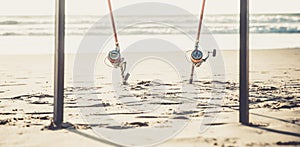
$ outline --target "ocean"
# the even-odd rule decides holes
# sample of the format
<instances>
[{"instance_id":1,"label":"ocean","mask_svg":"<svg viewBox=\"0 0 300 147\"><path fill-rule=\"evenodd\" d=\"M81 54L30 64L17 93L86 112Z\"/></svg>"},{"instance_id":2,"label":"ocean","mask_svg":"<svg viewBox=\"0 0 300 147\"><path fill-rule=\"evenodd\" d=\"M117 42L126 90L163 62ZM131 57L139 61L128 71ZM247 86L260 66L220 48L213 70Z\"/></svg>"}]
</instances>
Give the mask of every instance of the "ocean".
<instances>
[{"instance_id":1,"label":"ocean","mask_svg":"<svg viewBox=\"0 0 300 147\"><path fill-rule=\"evenodd\" d=\"M0 16L0 54L44 54L53 53L54 41L54 16ZM251 49L269 49L296 48L300 47L300 14L254 14L250 16L250 45ZM195 17L183 16L115 16L118 28L126 27L126 29L120 30L120 39L128 37L132 39L139 36L155 38L155 36L169 36L169 38L185 38L184 34L178 30L171 27L178 25L183 26L185 33L196 34L198 21ZM207 29L203 30L203 34L212 33L221 50L235 50L239 48L238 42L239 42L239 15L206 15L204 19L204 23ZM91 16L66 16L66 53L76 53L80 43L87 31L102 17L93 15ZM93 33L95 35L112 35L110 20L96 24L96 28ZM157 24L152 22L159 22L163 19L168 25ZM134 24L131 22L148 22L144 23Z\"/></svg>"}]
</instances>

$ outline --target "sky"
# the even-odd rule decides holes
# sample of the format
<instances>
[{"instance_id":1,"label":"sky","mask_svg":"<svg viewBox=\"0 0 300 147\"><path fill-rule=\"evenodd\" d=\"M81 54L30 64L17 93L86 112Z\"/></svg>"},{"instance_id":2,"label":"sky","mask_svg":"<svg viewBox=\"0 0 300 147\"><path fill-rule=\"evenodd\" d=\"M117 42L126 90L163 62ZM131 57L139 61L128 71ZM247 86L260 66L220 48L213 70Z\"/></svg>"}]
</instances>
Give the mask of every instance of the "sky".
<instances>
[{"instance_id":1,"label":"sky","mask_svg":"<svg viewBox=\"0 0 300 147\"><path fill-rule=\"evenodd\" d=\"M55 0L0 0L0 15L54 15L55 4ZM254 14L255 13L300 13L300 0L250 0L250 13ZM66 15L103 15L107 14L107 0L66 0ZM146 2L159 2L174 5L189 11L194 14L198 14L200 8L201 0L111 0L113 4L113 8L116 9L137 3ZM239 11L239 0L207 0L206 5L206 14L237 14Z\"/></svg>"}]
</instances>

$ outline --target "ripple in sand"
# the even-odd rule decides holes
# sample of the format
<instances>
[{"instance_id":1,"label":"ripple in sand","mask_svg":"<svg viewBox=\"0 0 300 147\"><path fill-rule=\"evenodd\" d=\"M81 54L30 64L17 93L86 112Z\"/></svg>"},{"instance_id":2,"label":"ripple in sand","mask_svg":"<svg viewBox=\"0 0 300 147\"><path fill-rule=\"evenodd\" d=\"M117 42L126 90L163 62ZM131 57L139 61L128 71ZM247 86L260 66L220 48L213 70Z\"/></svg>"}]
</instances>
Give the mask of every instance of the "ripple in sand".
<instances>
[{"instance_id":1,"label":"ripple in sand","mask_svg":"<svg viewBox=\"0 0 300 147\"><path fill-rule=\"evenodd\" d=\"M30 119L34 119L43 120L50 120L52 118L48 116L30 116Z\"/></svg>"},{"instance_id":2,"label":"ripple in sand","mask_svg":"<svg viewBox=\"0 0 300 147\"><path fill-rule=\"evenodd\" d=\"M138 127L145 127L149 126L149 122L133 122L129 123L127 122L123 125L127 126Z\"/></svg>"},{"instance_id":3,"label":"ripple in sand","mask_svg":"<svg viewBox=\"0 0 300 147\"><path fill-rule=\"evenodd\" d=\"M32 98L53 98L54 96L53 95L45 94L33 94L29 95L21 95L10 98L13 99L17 99Z\"/></svg>"},{"instance_id":4,"label":"ripple in sand","mask_svg":"<svg viewBox=\"0 0 300 147\"><path fill-rule=\"evenodd\" d=\"M27 77L19 77L15 79L21 79L19 80L26 79L30 79Z\"/></svg>"},{"instance_id":5,"label":"ripple in sand","mask_svg":"<svg viewBox=\"0 0 300 147\"><path fill-rule=\"evenodd\" d=\"M53 114L53 112L28 112L30 113L26 113L24 114L32 115L36 115L49 114Z\"/></svg>"},{"instance_id":6,"label":"ripple in sand","mask_svg":"<svg viewBox=\"0 0 300 147\"><path fill-rule=\"evenodd\" d=\"M182 115L195 114L200 112L198 111L183 111L181 112L174 112L175 115Z\"/></svg>"},{"instance_id":7,"label":"ripple in sand","mask_svg":"<svg viewBox=\"0 0 300 147\"><path fill-rule=\"evenodd\" d=\"M92 108L107 107L112 105L109 103L101 103L103 104L98 104L83 106L64 106L67 108Z\"/></svg>"},{"instance_id":8,"label":"ripple in sand","mask_svg":"<svg viewBox=\"0 0 300 147\"><path fill-rule=\"evenodd\" d=\"M272 86L262 86L264 87L259 87L258 90L263 91L269 91L278 90L279 88Z\"/></svg>"},{"instance_id":9,"label":"ripple in sand","mask_svg":"<svg viewBox=\"0 0 300 147\"><path fill-rule=\"evenodd\" d=\"M176 117L171 118L174 119L180 119L186 120L190 119L184 116L178 116Z\"/></svg>"},{"instance_id":10,"label":"ripple in sand","mask_svg":"<svg viewBox=\"0 0 300 147\"><path fill-rule=\"evenodd\" d=\"M130 89L132 90L137 90L135 91L143 90L147 89L141 86L135 86Z\"/></svg>"},{"instance_id":11,"label":"ripple in sand","mask_svg":"<svg viewBox=\"0 0 300 147\"><path fill-rule=\"evenodd\" d=\"M112 115L132 115L139 114L143 114L143 112L127 112L129 113L123 112L125 113L108 113L94 114L89 114L92 115L99 116Z\"/></svg>"},{"instance_id":12,"label":"ripple in sand","mask_svg":"<svg viewBox=\"0 0 300 147\"><path fill-rule=\"evenodd\" d=\"M206 125L211 126L215 126L226 125L228 123L206 123L208 124L203 124Z\"/></svg>"},{"instance_id":13,"label":"ripple in sand","mask_svg":"<svg viewBox=\"0 0 300 147\"><path fill-rule=\"evenodd\" d=\"M49 102L47 101L33 101L28 103L32 104L49 104Z\"/></svg>"},{"instance_id":14,"label":"ripple in sand","mask_svg":"<svg viewBox=\"0 0 300 147\"><path fill-rule=\"evenodd\" d=\"M4 112L0 113L0 115L16 115L17 113Z\"/></svg>"},{"instance_id":15,"label":"ripple in sand","mask_svg":"<svg viewBox=\"0 0 300 147\"><path fill-rule=\"evenodd\" d=\"M6 120L0 120L0 125L5 125L9 123L9 119L4 119Z\"/></svg>"},{"instance_id":16,"label":"ripple in sand","mask_svg":"<svg viewBox=\"0 0 300 147\"><path fill-rule=\"evenodd\" d=\"M101 89L103 87L68 87L63 90L66 92L72 92L87 91L93 91Z\"/></svg>"},{"instance_id":17,"label":"ripple in sand","mask_svg":"<svg viewBox=\"0 0 300 147\"><path fill-rule=\"evenodd\" d=\"M300 141L292 141L284 142L280 141L276 143L277 145L288 146L300 146Z\"/></svg>"},{"instance_id":18,"label":"ripple in sand","mask_svg":"<svg viewBox=\"0 0 300 147\"><path fill-rule=\"evenodd\" d=\"M178 105L183 103L181 102L159 102L157 103L151 103L149 104L158 105Z\"/></svg>"},{"instance_id":19,"label":"ripple in sand","mask_svg":"<svg viewBox=\"0 0 300 147\"><path fill-rule=\"evenodd\" d=\"M150 118L148 119L155 118L170 118L167 116L138 116L135 118Z\"/></svg>"},{"instance_id":20,"label":"ripple in sand","mask_svg":"<svg viewBox=\"0 0 300 147\"><path fill-rule=\"evenodd\" d=\"M151 81L141 81L136 84L139 85L150 86Z\"/></svg>"},{"instance_id":21,"label":"ripple in sand","mask_svg":"<svg viewBox=\"0 0 300 147\"><path fill-rule=\"evenodd\" d=\"M131 126L108 126L105 128L114 129L120 130L125 129L130 129L135 127Z\"/></svg>"}]
</instances>

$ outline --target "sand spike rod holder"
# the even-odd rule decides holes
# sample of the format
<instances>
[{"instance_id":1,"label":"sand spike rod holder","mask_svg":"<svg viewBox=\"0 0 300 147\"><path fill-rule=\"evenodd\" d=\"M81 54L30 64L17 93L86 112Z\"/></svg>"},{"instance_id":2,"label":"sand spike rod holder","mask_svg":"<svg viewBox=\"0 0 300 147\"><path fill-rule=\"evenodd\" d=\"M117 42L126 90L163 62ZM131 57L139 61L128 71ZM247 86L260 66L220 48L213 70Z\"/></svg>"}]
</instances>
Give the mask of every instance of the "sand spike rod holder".
<instances>
[{"instance_id":1,"label":"sand spike rod holder","mask_svg":"<svg viewBox=\"0 0 300 147\"><path fill-rule=\"evenodd\" d=\"M192 68L189 83L192 84L193 82L194 71L195 67L200 67L201 64L207 60L210 56L211 53L214 58L216 55L216 50L215 48L212 52L208 52L208 53L207 57L203 58L203 54L202 51L199 50L200 35L201 31L203 18L204 14L205 2L205 0L203 0L202 3L202 7L200 17L199 25L197 35L195 46L195 48L192 52L191 54Z\"/></svg>"},{"instance_id":2,"label":"sand spike rod holder","mask_svg":"<svg viewBox=\"0 0 300 147\"><path fill-rule=\"evenodd\" d=\"M126 64L126 63L122 57L120 51L120 49L116 27L113 14L111 2L112 1L108 0L108 4L110 13L111 20L114 33L115 43L116 46L114 50L110 51L107 58L108 58L109 62L110 61L114 68L118 68L119 67L121 71L121 75L123 82L124 85L127 84L127 81L130 75L128 72L125 76Z\"/></svg>"}]
</instances>

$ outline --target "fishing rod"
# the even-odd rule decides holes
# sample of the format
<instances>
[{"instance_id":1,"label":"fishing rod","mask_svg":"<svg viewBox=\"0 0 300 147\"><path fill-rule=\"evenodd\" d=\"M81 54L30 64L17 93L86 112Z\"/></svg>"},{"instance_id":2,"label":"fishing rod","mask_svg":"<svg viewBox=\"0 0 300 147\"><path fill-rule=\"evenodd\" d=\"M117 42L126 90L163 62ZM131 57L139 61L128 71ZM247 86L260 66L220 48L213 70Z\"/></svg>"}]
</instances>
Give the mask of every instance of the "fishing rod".
<instances>
[{"instance_id":1,"label":"fishing rod","mask_svg":"<svg viewBox=\"0 0 300 147\"><path fill-rule=\"evenodd\" d=\"M214 58L216 56L216 52L215 48L212 52L208 52L208 53L207 57L203 58L203 54L202 51L199 50L200 35L201 33L202 26L204 14L205 4L206 0L202 0L202 6L201 11L199 24L198 29L197 35L195 43L195 48L192 52L191 55L192 67L189 83L191 84L193 83L193 79L195 67L201 67L199 66L209 58L209 57L211 53Z\"/></svg>"},{"instance_id":2,"label":"fishing rod","mask_svg":"<svg viewBox=\"0 0 300 147\"><path fill-rule=\"evenodd\" d=\"M115 68L120 68L121 72L121 75L123 83L125 86L127 83L127 81L130 75L128 72L125 76L126 66L126 61L125 63L124 58L121 57L120 48L119 44L117 31L114 19L114 17L112 9L111 1L109 0L108 0L108 4L110 13L110 16L112 24L114 34L115 44L115 49L110 51L107 58L113 66Z\"/></svg>"}]
</instances>

